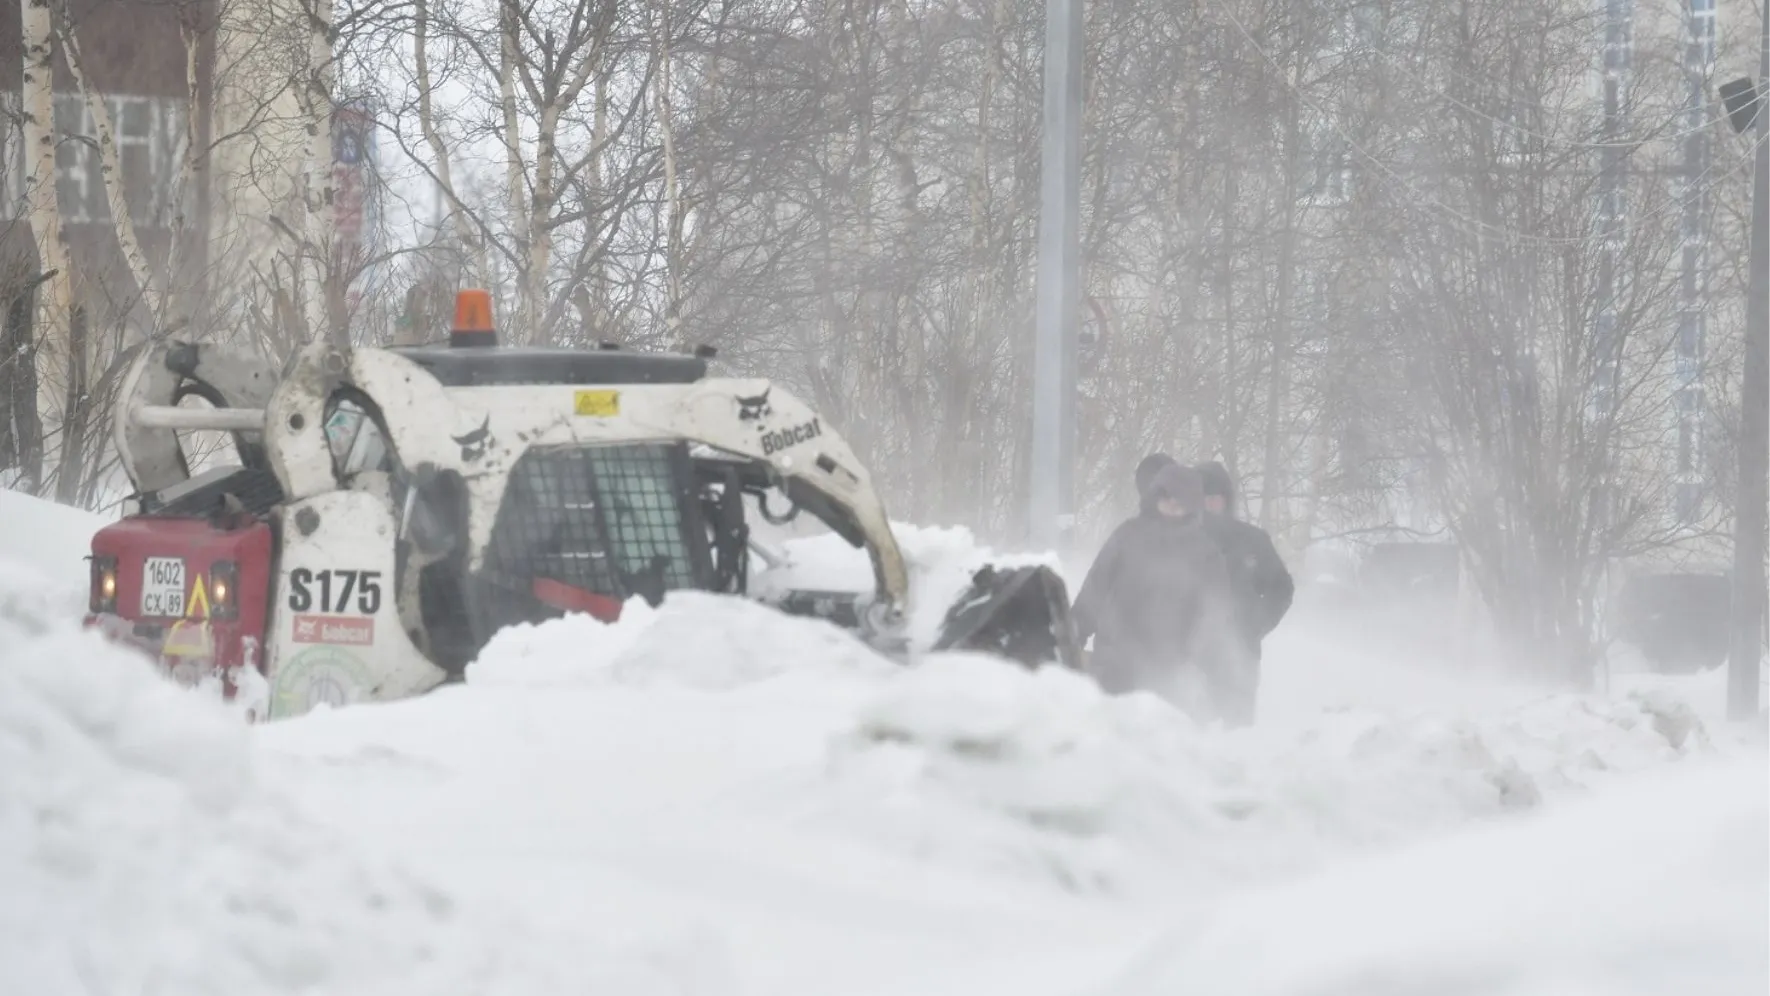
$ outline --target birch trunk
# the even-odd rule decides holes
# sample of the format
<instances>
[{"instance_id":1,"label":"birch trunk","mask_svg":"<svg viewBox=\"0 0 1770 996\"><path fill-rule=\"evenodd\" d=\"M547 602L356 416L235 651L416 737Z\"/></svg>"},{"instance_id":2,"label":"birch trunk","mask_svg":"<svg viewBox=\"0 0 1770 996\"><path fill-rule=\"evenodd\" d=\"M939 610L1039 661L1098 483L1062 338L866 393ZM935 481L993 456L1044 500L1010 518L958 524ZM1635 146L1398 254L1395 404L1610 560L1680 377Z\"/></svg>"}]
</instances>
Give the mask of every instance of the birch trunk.
<instances>
[{"instance_id":1,"label":"birch trunk","mask_svg":"<svg viewBox=\"0 0 1770 996\"><path fill-rule=\"evenodd\" d=\"M592 204L600 208L606 194L603 159L609 138L609 95L607 74L599 72L595 77L592 144L590 160ZM589 275L594 326L598 335L613 334L606 255L598 251L593 257L594 261ZM610 227L607 221L593 214L586 220L586 238L608 241Z\"/></svg>"},{"instance_id":2,"label":"birch trunk","mask_svg":"<svg viewBox=\"0 0 1770 996\"><path fill-rule=\"evenodd\" d=\"M200 231L196 225L207 223L207 213L202 207L206 193L207 152L204 147L201 113L204 108L202 97L201 54L204 34L189 17L181 17L180 31L185 54L187 109L179 178L176 185L171 245L173 254L165 266L165 317L162 328L169 331L179 330L191 324L202 311L206 263L209 255L206 243L207 231ZM193 204L197 217L193 219Z\"/></svg>"},{"instance_id":3,"label":"birch trunk","mask_svg":"<svg viewBox=\"0 0 1770 996\"><path fill-rule=\"evenodd\" d=\"M669 27L667 13L658 37L660 70L657 76L656 93L664 161L666 224L665 270L666 288L665 316L667 333L673 348L686 351L687 345L682 339L681 329L684 208L680 194L674 141L673 112L670 96L672 62L669 45Z\"/></svg>"},{"instance_id":4,"label":"birch trunk","mask_svg":"<svg viewBox=\"0 0 1770 996\"><path fill-rule=\"evenodd\" d=\"M520 69L526 94L539 111L533 189L525 216L528 238L524 296L531 342L550 341L558 313L564 308L552 308L549 299L548 278L553 261L553 214L558 195L555 179L559 169L558 135L563 113L575 105L605 54L602 40L593 41L569 77L561 81L550 70L543 81L535 63L515 63L517 19L513 14L506 38L512 52L511 66ZM588 32L608 29L608 23L586 28ZM517 82L513 71L510 84Z\"/></svg>"},{"instance_id":5,"label":"birch trunk","mask_svg":"<svg viewBox=\"0 0 1770 996\"><path fill-rule=\"evenodd\" d=\"M114 230L120 249L139 294L147 306L152 321L156 324L163 318L163 298L139 239L127 201L121 161L108 107L104 97L93 88L85 75L76 36L65 23L57 28L57 39L63 47L64 60L93 120L101 166L101 173Z\"/></svg>"},{"instance_id":6,"label":"birch trunk","mask_svg":"<svg viewBox=\"0 0 1770 996\"><path fill-rule=\"evenodd\" d=\"M43 278L38 291L36 363L39 417L45 429L45 454L50 464L65 468L70 457L76 460L79 447L68 443L82 432L76 402L83 390L76 375L84 366L75 355L71 334L73 301L71 268L56 188L56 144L53 91L53 11L48 0L20 0L23 59L21 83L25 205Z\"/></svg>"},{"instance_id":7,"label":"birch trunk","mask_svg":"<svg viewBox=\"0 0 1770 996\"><path fill-rule=\"evenodd\" d=\"M506 190L512 237L517 250L519 293L517 328L512 330L513 338L533 340L535 322L540 310L532 297L529 212L524 193L524 173L520 121L518 114L516 79L520 55L518 43L519 13L514 6L514 0L504 0L500 7L500 60L499 73L500 103L506 152Z\"/></svg>"},{"instance_id":8,"label":"birch trunk","mask_svg":"<svg viewBox=\"0 0 1770 996\"><path fill-rule=\"evenodd\" d=\"M538 126L534 187L528 210L527 228L529 233L525 299L530 320L526 324L531 342L541 343L549 336L544 317L547 312L547 277L551 263L553 239L549 223L554 197L553 186L557 154L556 143L562 104L556 99L542 107Z\"/></svg>"},{"instance_id":9,"label":"birch trunk","mask_svg":"<svg viewBox=\"0 0 1770 996\"><path fill-rule=\"evenodd\" d=\"M424 138L435 160L435 177L449 208L448 226L453 232L467 258L472 282L481 286L486 286L487 272L484 245L453 183L451 157L436 125L432 97L432 77L428 60L429 0L416 0L414 33L415 67L419 106L419 123Z\"/></svg>"},{"instance_id":10,"label":"birch trunk","mask_svg":"<svg viewBox=\"0 0 1770 996\"><path fill-rule=\"evenodd\" d=\"M333 235L332 34L331 0L309 0L308 79L301 102L309 139L303 183L303 244L299 249L299 276L303 318L310 341L322 335L329 335L340 347L349 345L349 332L343 317L343 269L333 257Z\"/></svg>"}]
</instances>

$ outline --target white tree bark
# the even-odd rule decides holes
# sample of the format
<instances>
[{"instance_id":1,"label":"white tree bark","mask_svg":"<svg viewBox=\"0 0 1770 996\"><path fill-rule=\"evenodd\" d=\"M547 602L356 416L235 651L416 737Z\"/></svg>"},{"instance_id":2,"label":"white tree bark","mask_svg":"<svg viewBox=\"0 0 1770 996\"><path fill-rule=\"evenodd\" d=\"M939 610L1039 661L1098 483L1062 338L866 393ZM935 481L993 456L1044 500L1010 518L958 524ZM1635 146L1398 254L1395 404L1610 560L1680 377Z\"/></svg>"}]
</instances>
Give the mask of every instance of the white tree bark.
<instances>
[{"instance_id":1,"label":"white tree bark","mask_svg":"<svg viewBox=\"0 0 1770 996\"><path fill-rule=\"evenodd\" d=\"M415 71L419 105L418 109L420 129L435 161L435 178L448 205L449 215L447 226L454 234L467 258L472 281L484 287L488 276L483 240L455 187L449 150L437 126L432 97L433 81L428 54L430 19L428 0L416 0L414 33Z\"/></svg>"},{"instance_id":2,"label":"white tree bark","mask_svg":"<svg viewBox=\"0 0 1770 996\"><path fill-rule=\"evenodd\" d=\"M685 265L683 238L686 211L680 191L675 150L673 111L670 92L672 73L668 15L665 11L657 38L659 69L656 79L655 95L664 161L666 224L665 268L666 288L665 314L667 334L674 348L685 349L686 345L681 336L682 288L683 270Z\"/></svg>"},{"instance_id":3,"label":"white tree bark","mask_svg":"<svg viewBox=\"0 0 1770 996\"><path fill-rule=\"evenodd\" d=\"M518 259L523 260L518 273L519 292L518 315L514 336L532 342L541 310L533 295L530 210L526 196L522 141L516 86L520 58L519 39L520 16L514 0L502 0L499 18L500 50L498 77L506 157L506 191L512 236Z\"/></svg>"},{"instance_id":4,"label":"white tree bark","mask_svg":"<svg viewBox=\"0 0 1770 996\"><path fill-rule=\"evenodd\" d=\"M45 454L48 466L61 465L67 434L81 428L69 424L68 397L80 387L70 382L82 365L72 353L71 324L73 301L71 268L56 188L56 140L53 91L54 19L50 0L20 0L23 50L22 92L25 210L36 246L40 270L45 277L39 288L37 304L37 340L38 412L46 429Z\"/></svg>"},{"instance_id":5,"label":"white tree bark","mask_svg":"<svg viewBox=\"0 0 1770 996\"><path fill-rule=\"evenodd\" d=\"M536 144L533 191L527 210L528 255L525 271L525 300L528 319L525 324L531 342L541 342L546 336L548 270L551 263L553 243L550 222L554 197L553 187L557 155L557 141L562 105L556 99L541 106Z\"/></svg>"},{"instance_id":6,"label":"white tree bark","mask_svg":"<svg viewBox=\"0 0 1770 996\"><path fill-rule=\"evenodd\" d=\"M594 90L592 148L589 160L591 178L590 189L593 204L598 204L606 197L607 189L605 177L604 157L609 138L609 106L610 100L607 72L597 72ZM613 326L609 303L609 282L606 264L599 256L587 278L592 284L590 293L591 313L585 317L602 336ZM608 220L597 215L591 215L585 220L586 238L608 239Z\"/></svg>"},{"instance_id":7,"label":"white tree bark","mask_svg":"<svg viewBox=\"0 0 1770 996\"><path fill-rule=\"evenodd\" d=\"M164 328L177 329L187 326L199 311L197 295L201 293L203 276L194 271L211 257L205 243L212 232L196 230L195 224L209 220L195 217L195 203L200 202L207 182L207 150L203 148L201 115L203 84L200 71L200 55L204 38L193 18L181 18L180 30L185 56L186 110L178 177L174 191L171 240L172 254L165 267Z\"/></svg>"},{"instance_id":8,"label":"white tree bark","mask_svg":"<svg viewBox=\"0 0 1770 996\"><path fill-rule=\"evenodd\" d=\"M342 320L343 273L334 255L333 170L333 86L334 68L332 46L333 11L330 0L307 0L308 34L308 64L304 67L306 78L298 93L309 141L300 185L302 221L296 268L305 334L310 341L328 335L344 345L349 336Z\"/></svg>"},{"instance_id":9,"label":"white tree bark","mask_svg":"<svg viewBox=\"0 0 1770 996\"><path fill-rule=\"evenodd\" d=\"M127 200L121 161L106 99L90 83L84 72L75 33L65 24L57 25L56 36L63 49L64 60L93 120L101 166L101 173L116 238L138 293L146 303L152 320L157 324L163 319L163 295L141 245Z\"/></svg>"}]
</instances>

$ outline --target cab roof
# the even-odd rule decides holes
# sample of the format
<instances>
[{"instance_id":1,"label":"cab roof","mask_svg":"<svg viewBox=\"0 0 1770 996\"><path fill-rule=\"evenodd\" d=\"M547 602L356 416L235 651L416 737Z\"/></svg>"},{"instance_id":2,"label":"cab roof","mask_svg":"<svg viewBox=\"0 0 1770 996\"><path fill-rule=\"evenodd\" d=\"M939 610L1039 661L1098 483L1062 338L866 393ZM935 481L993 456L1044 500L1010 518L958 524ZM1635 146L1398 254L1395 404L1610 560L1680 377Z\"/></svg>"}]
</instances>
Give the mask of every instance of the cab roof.
<instances>
[{"instance_id":1,"label":"cab roof","mask_svg":"<svg viewBox=\"0 0 1770 996\"><path fill-rule=\"evenodd\" d=\"M702 357L674 353L640 352L617 349L590 350L552 347L459 347L428 345L389 347L389 351L418 364L447 387L510 385L615 385L682 384L697 382L707 376L707 361Z\"/></svg>"}]
</instances>

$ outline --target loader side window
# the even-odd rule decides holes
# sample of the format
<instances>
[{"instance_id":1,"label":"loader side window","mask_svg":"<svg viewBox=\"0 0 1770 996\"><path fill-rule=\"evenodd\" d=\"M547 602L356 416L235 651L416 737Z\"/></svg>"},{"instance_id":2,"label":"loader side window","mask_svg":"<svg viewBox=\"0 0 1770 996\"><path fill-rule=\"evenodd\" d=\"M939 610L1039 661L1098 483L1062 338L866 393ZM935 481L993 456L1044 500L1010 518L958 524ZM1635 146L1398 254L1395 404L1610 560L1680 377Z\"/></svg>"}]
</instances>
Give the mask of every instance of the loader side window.
<instances>
[{"instance_id":1,"label":"loader side window","mask_svg":"<svg viewBox=\"0 0 1770 996\"><path fill-rule=\"evenodd\" d=\"M486 548L483 569L477 573L479 638L544 610L533 594L536 582L551 581L619 601L636 594L655 604L670 590L702 587L711 574L710 554L693 489L692 470L683 446L668 444L544 447L525 453L514 466Z\"/></svg>"},{"instance_id":2,"label":"loader side window","mask_svg":"<svg viewBox=\"0 0 1770 996\"><path fill-rule=\"evenodd\" d=\"M683 506L681 490L669 448L658 446L597 447L587 451L592 473L604 496L603 511L618 569L625 577L639 577L658 572L657 582L667 589L694 587L696 567L684 538L684 519L688 512Z\"/></svg>"},{"instance_id":3,"label":"loader side window","mask_svg":"<svg viewBox=\"0 0 1770 996\"><path fill-rule=\"evenodd\" d=\"M370 470L389 470L391 462L384 437L375 419L370 416L364 404L348 396L341 395L332 400L326 421L325 430L332 457L334 475L342 481L358 473Z\"/></svg>"}]
</instances>

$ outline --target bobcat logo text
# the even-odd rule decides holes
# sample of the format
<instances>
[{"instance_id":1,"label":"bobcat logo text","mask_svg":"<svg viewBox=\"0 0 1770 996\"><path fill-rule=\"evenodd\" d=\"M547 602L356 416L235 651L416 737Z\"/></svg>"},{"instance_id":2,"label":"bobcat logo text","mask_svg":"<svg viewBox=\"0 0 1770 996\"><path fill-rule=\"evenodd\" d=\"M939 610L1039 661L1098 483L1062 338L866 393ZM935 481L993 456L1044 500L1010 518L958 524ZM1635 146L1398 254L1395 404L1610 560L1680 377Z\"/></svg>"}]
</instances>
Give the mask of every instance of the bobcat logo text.
<instances>
[{"instance_id":1,"label":"bobcat logo text","mask_svg":"<svg viewBox=\"0 0 1770 996\"><path fill-rule=\"evenodd\" d=\"M815 418L797 426L765 433L762 438L763 453L770 456L781 451L804 443L822 435L821 421Z\"/></svg>"}]
</instances>

